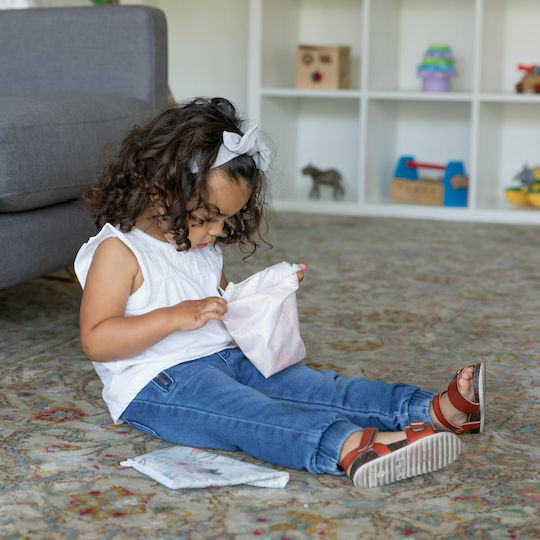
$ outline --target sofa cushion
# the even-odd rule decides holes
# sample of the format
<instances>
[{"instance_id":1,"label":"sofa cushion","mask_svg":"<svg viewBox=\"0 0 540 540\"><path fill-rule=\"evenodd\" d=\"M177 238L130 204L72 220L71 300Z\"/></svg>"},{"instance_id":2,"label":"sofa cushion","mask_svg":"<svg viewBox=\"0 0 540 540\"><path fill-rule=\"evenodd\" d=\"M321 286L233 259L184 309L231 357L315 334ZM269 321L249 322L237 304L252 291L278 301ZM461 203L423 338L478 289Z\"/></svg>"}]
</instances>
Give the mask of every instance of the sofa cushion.
<instances>
[{"instance_id":1,"label":"sofa cushion","mask_svg":"<svg viewBox=\"0 0 540 540\"><path fill-rule=\"evenodd\" d=\"M115 95L68 93L70 94L0 95L0 212L13 212L37 208L74 199L96 180L105 162L106 150L117 144L133 125L140 123L150 116L154 110L149 104L136 98Z\"/></svg>"}]
</instances>

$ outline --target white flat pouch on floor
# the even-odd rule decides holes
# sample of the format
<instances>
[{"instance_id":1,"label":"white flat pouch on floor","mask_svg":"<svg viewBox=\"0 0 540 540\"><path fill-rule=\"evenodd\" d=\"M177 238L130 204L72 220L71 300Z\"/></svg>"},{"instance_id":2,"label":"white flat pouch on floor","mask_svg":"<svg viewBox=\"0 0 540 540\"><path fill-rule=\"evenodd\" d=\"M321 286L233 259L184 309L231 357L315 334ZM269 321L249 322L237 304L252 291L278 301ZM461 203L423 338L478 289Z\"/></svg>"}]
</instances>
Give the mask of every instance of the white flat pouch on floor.
<instances>
[{"instance_id":1,"label":"white flat pouch on floor","mask_svg":"<svg viewBox=\"0 0 540 540\"><path fill-rule=\"evenodd\" d=\"M245 484L258 487L279 488L284 488L290 478L287 472L244 462L191 447L176 445L122 461L121 465L133 468L171 489L194 488L201 488Z\"/></svg>"},{"instance_id":2,"label":"white flat pouch on floor","mask_svg":"<svg viewBox=\"0 0 540 540\"><path fill-rule=\"evenodd\" d=\"M223 323L243 353L266 378L302 360L306 355L306 350L300 334L296 298L296 291L299 285L297 272L301 270L299 266L282 262L254 274L247 279L237 284L230 282L223 294L228 303L228 310L224 318Z\"/></svg>"}]
</instances>

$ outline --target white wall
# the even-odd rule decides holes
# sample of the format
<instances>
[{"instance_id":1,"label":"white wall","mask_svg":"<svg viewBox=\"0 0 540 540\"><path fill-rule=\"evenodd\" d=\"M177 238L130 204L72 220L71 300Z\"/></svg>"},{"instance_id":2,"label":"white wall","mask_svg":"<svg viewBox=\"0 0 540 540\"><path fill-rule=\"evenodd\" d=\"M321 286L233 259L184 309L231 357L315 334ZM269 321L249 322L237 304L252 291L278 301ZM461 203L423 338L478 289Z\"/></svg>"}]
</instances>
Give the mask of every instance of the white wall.
<instances>
[{"instance_id":1,"label":"white wall","mask_svg":"<svg viewBox=\"0 0 540 540\"><path fill-rule=\"evenodd\" d=\"M247 112L247 60L248 38L248 0L130 0L130 4L150 5L162 9L167 17L168 25L169 59L169 82L172 93L177 101L196 96L225 96L237 105L243 116Z\"/></svg>"},{"instance_id":2,"label":"white wall","mask_svg":"<svg viewBox=\"0 0 540 540\"><path fill-rule=\"evenodd\" d=\"M245 117L247 109L247 60L248 38L248 0L120 0L122 5L132 4L153 6L162 9L166 15L168 26L169 63L169 85L174 97L177 101L196 96L225 96L236 104L241 114ZM28 0L26 3L33 7L92 6L91 0ZM0 7L14 7L8 4L15 0L0 0Z\"/></svg>"}]
</instances>

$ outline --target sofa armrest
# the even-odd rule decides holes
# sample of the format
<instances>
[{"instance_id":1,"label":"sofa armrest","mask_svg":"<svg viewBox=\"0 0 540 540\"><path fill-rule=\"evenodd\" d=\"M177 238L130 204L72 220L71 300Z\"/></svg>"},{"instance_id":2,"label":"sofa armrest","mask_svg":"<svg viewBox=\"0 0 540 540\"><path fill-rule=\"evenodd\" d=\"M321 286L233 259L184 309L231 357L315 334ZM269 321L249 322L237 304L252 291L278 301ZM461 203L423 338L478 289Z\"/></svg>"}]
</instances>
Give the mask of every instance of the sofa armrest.
<instances>
[{"instance_id":1,"label":"sofa armrest","mask_svg":"<svg viewBox=\"0 0 540 540\"><path fill-rule=\"evenodd\" d=\"M165 106L167 102L167 28L164 13L156 8L140 6L90 6L82 7L29 9L0 11L0 64L2 72L0 79L0 94L75 92L114 94L138 98L158 108Z\"/></svg>"}]
</instances>

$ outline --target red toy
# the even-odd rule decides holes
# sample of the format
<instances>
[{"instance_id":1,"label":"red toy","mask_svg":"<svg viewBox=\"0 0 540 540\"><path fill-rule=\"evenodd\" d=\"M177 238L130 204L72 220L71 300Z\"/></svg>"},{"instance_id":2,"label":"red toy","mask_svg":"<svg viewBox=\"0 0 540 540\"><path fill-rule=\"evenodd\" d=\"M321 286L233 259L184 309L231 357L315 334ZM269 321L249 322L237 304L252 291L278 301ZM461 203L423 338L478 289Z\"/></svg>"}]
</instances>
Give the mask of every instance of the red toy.
<instances>
[{"instance_id":1,"label":"red toy","mask_svg":"<svg viewBox=\"0 0 540 540\"><path fill-rule=\"evenodd\" d=\"M526 72L523 76L520 82L516 83L516 91L519 93L529 92L536 93L540 93L540 65L536 64L527 65L519 64L518 69Z\"/></svg>"}]
</instances>

